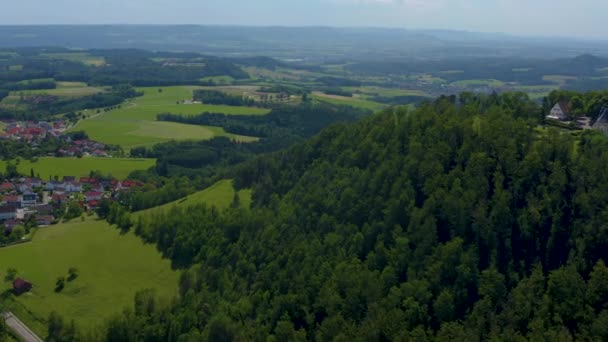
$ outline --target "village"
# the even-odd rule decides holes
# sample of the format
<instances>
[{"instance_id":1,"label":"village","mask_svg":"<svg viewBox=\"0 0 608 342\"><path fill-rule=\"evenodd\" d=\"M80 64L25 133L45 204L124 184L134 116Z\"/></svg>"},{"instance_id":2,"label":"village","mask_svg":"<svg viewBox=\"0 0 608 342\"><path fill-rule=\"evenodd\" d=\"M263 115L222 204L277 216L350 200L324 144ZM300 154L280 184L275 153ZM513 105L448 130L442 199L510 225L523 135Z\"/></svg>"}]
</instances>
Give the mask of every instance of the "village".
<instances>
[{"instance_id":1,"label":"village","mask_svg":"<svg viewBox=\"0 0 608 342\"><path fill-rule=\"evenodd\" d=\"M136 188L144 186L143 182L128 180L123 181L85 177L78 178L71 176L65 176L61 180L57 179L46 181L36 178L23 177L8 179L0 184L0 217L4 230L4 234L0 240L0 244L17 242L24 238L24 232L14 233L15 229L20 226L27 230L33 227L43 227L58 223L61 218L68 219L77 217L86 212L94 212L104 200L115 201L119 199L122 194Z\"/></svg>"},{"instance_id":2,"label":"village","mask_svg":"<svg viewBox=\"0 0 608 342\"><path fill-rule=\"evenodd\" d=\"M0 134L0 139L21 141L27 143L33 147L39 146L45 139L50 138L60 139L63 143L52 156L61 157L80 157L84 156L101 157L112 157L111 153L105 144L91 140L85 137L74 138L71 134L68 134L69 122L61 120L52 122L44 121L24 121L26 122L15 121L5 122L4 132Z\"/></svg>"}]
</instances>

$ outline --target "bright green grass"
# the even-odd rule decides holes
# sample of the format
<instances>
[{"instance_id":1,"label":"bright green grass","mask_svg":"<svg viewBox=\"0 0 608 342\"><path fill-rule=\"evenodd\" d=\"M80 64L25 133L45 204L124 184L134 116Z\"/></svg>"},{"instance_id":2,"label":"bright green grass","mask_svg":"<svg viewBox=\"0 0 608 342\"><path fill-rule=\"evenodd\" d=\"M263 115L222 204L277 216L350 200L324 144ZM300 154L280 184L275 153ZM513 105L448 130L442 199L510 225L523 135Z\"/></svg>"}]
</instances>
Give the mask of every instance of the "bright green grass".
<instances>
[{"instance_id":1,"label":"bright green grass","mask_svg":"<svg viewBox=\"0 0 608 342\"><path fill-rule=\"evenodd\" d=\"M345 87L342 89L355 93L361 93L367 95L376 95L389 97L406 96L417 96L432 97L431 95L420 90L414 90L402 89L390 88L374 87L370 86L368 87Z\"/></svg>"},{"instance_id":2,"label":"bright green grass","mask_svg":"<svg viewBox=\"0 0 608 342\"><path fill-rule=\"evenodd\" d=\"M190 195L185 198L154 208L148 209L134 214L136 217L141 216L145 217L154 212L163 211L167 211L174 207L186 208L198 204L204 203L215 206L219 209L227 208L232 202L234 197L235 191L232 184L232 180L223 180L218 182L206 189ZM251 190L249 189L238 191L241 207L249 207L251 204Z\"/></svg>"},{"instance_id":3,"label":"bright green grass","mask_svg":"<svg viewBox=\"0 0 608 342\"><path fill-rule=\"evenodd\" d=\"M359 108L367 109L375 112L386 108L386 106L382 104L375 102L355 97L350 98L346 97L327 95L320 93L316 92L311 96L316 100L337 105L346 105Z\"/></svg>"},{"instance_id":4,"label":"bright green grass","mask_svg":"<svg viewBox=\"0 0 608 342\"><path fill-rule=\"evenodd\" d=\"M446 83L447 81L441 78L426 74L422 74L424 75L419 75L415 77L417 80L429 83Z\"/></svg>"},{"instance_id":5,"label":"bright green grass","mask_svg":"<svg viewBox=\"0 0 608 342\"><path fill-rule=\"evenodd\" d=\"M474 87L484 86L493 87L499 87L504 85L504 82L498 80L492 79L484 80L480 79L478 80L464 80L458 81L451 83L451 84L455 86Z\"/></svg>"},{"instance_id":6,"label":"bright green grass","mask_svg":"<svg viewBox=\"0 0 608 342\"><path fill-rule=\"evenodd\" d=\"M161 87L141 88L145 95L122 105L120 109L104 112L91 118L79 122L72 130L85 130L92 139L109 144L116 144L128 149L133 147L150 145L171 140L200 140L209 139L215 136L226 136L244 142L256 141L257 138L237 135L226 133L222 128L205 126L191 125L155 121L157 114L168 112L176 114L193 115L208 112L223 113L229 115L261 115L269 113L269 109L215 105L191 104L177 104L177 102L192 98L192 90L201 87L181 86L174 87ZM94 112L88 111L89 115Z\"/></svg>"},{"instance_id":7,"label":"bright green grass","mask_svg":"<svg viewBox=\"0 0 608 342\"><path fill-rule=\"evenodd\" d=\"M575 80L578 78L573 76L557 75L547 75L543 76L543 78L544 82L545 81L553 82L559 85L563 85L569 81L571 80Z\"/></svg>"},{"instance_id":8,"label":"bright green grass","mask_svg":"<svg viewBox=\"0 0 608 342\"><path fill-rule=\"evenodd\" d=\"M100 56L94 56L88 53L84 52L72 52L70 53L45 53L41 54L41 56L54 59L60 59L67 60L93 66L103 66L105 63L105 59Z\"/></svg>"},{"instance_id":9,"label":"bright green grass","mask_svg":"<svg viewBox=\"0 0 608 342\"><path fill-rule=\"evenodd\" d=\"M73 319L78 326L86 329L94 327L110 316L121 312L123 308L132 306L134 294L139 290L152 287L164 302L176 295L178 274L170 269L170 260L163 260L153 245L145 245L132 233L121 235L118 229L111 227L104 221L95 221L91 220L83 222L78 221L40 229L33 242L0 249L0 261L3 272L8 266L18 269L18 275L35 284L33 291L6 303L12 311L42 337L47 336L44 322L52 311L56 311L69 321ZM60 293L54 292L55 282L58 277L67 275L69 267L76 267L79 272L78 278L72 282L67 282L64 290ZM7 290L11 284L2 281L0 290Z\"/></svg>"},{"instance_id":10,"label":"bright green grass","mask_svg":"<svg viewBox=\"0 0 608 342\"><path fill-rule=\"evenodd\" d=\"M63 158L46 157L39 158L37 162L33 163L27 160L20 160L18 167L19 172L26 175L30 175L30 170L33 169L35 174L40 174L40 177L45 180L54 176L73 176L80 177L89 175L91 171L99 171L105 174L110 174L115 177L121 179L125 179L132 171L139 170L145 170L155 165L155 159L149 159L111 158L94 158L90 157L78 158ZM6 166L6 161L0 161L0 170L5 170Z\"/></svg>"}]
</instances>

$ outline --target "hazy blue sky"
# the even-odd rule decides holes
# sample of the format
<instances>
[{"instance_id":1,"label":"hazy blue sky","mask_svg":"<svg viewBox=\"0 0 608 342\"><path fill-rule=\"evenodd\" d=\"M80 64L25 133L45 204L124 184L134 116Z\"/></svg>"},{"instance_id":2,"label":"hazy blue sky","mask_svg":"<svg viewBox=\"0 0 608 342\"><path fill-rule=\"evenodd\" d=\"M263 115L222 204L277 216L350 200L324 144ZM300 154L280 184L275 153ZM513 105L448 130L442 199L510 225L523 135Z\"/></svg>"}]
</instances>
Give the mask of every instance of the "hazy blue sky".
<instances>
[{"instance_id":1,"label":"hazy blue sky","mask_svg":"<svg viewBox=\"0 0 608 342\"><path fill-rule=\"evenodd\" d=\"M608 0L603 0L5 0L0 11L0 24L91 24L114 23L141 24L219 24L300 26L309 25L338 26L367 26L452 29L489 32L503 32L528 35L575 36L608 38L605 19L608 14Z\"/></svg>"}]
</instances>

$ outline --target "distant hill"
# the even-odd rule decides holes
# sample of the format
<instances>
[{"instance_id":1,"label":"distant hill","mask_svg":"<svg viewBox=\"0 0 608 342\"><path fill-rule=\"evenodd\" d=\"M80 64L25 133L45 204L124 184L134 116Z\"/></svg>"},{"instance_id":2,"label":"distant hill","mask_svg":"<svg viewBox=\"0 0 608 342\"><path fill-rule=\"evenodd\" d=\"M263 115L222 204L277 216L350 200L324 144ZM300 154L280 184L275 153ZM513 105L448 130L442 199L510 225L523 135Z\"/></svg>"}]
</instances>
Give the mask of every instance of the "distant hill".
<instances>
[{"instance_id":1,"label":"distant hill","mask_svg":"<svg viewBox=\"0 0 608 342\"><path fill-rule=\"evenodd\" d=\"M436 30L418 31L414 30L379 28L286 27L197 26L193 25L170 26L148 25L121 25L67 26L58 25L54 26L0 26L0 47L55 46L77 48L137 48L155 51L176 51L199 52L228 56L266 56L290 59L296 58L332 60L346 57L360 59L376 59L389 56L417 58L476 57L501 56L542 57L550 54L551 58L572 57L584 53L608 54L608 43L558 39L533 39L499 34Z\"/></svg>"}]
</instances>

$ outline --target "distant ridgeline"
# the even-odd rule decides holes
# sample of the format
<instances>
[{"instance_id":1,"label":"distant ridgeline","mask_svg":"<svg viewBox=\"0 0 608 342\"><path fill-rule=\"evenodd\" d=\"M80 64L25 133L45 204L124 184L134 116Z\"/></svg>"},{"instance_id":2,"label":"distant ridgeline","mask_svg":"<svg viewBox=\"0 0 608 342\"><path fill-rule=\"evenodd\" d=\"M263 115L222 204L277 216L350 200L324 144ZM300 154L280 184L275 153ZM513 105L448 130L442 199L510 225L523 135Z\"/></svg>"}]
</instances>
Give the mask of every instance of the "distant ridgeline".
<instances>
[{"instance_id":1,"label":"distant ridgeline","mask_svg":"<svg viewBox=\"0 0 608 342\"><path fill-rule=\"evenodd\" d=\"M536 129L543 116L542 108L519 93L485 96L442 97L415 110L390 109L354 124L334 124L310 140L280 152L256 158L237 169L235 183L238 188L253 188L253 208L240 208L238 199L224 212L202 206L175 210L139 220L133 229L172 260L175 266L187 268L179 280L179 299L165 307L149 292L138 293L133 308L106 322L101 333L105 340L127 335L136 340L274 340L359 341L439 340L470 341L498 339L517 340L608 340L608 240L604 229L608 207L608 138L592 129L576 136L551 129L541 132Z\"/></svg>"},{"instance_id":2,"label":"distant ridgeline","mask_svg":"<svg viewBox=\"0 0 608 342\"><path fill-rule=\"evenodd\" d=\"M195 54L157 53L138 50L73 50L57 48L19 48L0 50L0 101L12 92L17 92L17 98L11 102L11 106L0 106L0 119L41 119L56 114L93 108L107 107L119 104L126 99L137 95L133 90L125 91L127 84L134 87L181 85L211 85L201 80L206 77L217 76L229 76L235 79L247 78L248 74L229 60ZM78 97L62 97L49 95L39 92L32 94L26 91L39 90L49 90L57 88L57 82L83 82L90 86L96 86L105 91L96 94Z\"/></svg>"}]
</instances>

